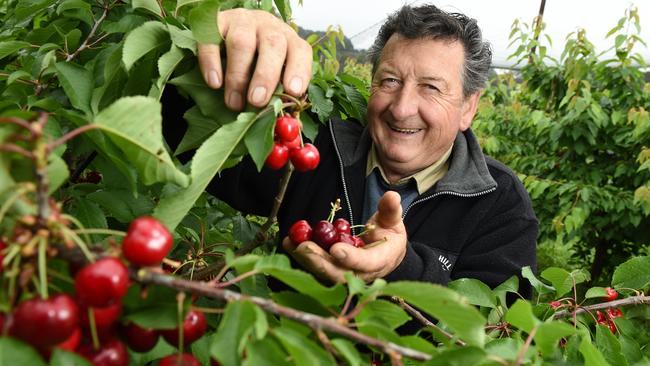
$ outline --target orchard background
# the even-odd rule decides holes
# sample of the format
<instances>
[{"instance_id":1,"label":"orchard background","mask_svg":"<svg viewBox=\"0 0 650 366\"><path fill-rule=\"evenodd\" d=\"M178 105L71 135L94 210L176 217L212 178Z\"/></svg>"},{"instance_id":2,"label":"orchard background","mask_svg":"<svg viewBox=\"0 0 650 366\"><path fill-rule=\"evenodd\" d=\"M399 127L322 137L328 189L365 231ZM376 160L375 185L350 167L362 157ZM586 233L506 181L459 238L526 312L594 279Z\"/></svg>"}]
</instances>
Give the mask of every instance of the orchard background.
<instances>
[{"instance_id":1,"label":"orchard background","mask_svg":"<svg viewBox=\"0 0 650 366\"><path fill-rule=\"evenodd\" d=\"M275 252L274 218L245 216L204 193L205 186L219 171L250 155L260 169L272 148L276 117L286 112L300 116L306 141L314 138L318 124L334 115L364 120L370 66L354 60L337 60L337 44L344 36L336 31L307 38L314 46L314 76L305 99L290 98L279 89L267 107L236 114L224 108L222 93L205 87L196 65L196 43L217 41L214 11L240 6L270 10L287 21L292 13L287 1L166 1L4 0L0 5L0 228L2 251L0 365L88 365L93 356L96 364L175 364L182 352L191 354L202 364L286 365L382 364L469 365L650 365L650 241L650 85L644 79L642 59L634 52L641 20L632 8L610 32L615 57L598 54L581 31L569 36L560 60L548 58L541 24L514 23L511 36L521 73L495 73L485 94L474 127L486 152L513 167L529 190L541 225L538 274L525 267L521 273L537 290L533 299L506 302L506 296L517 296L517 276L494 289L472 279L456 280L447 287L421 283L376 281L368 285L349 275L347 284L325 286ZM143 216L154 216L171 232L174 247L152 266L130 256L122 243L131 223ZM163 92L172 85L193 105L185 114L190 129L173 152L162 138ZM100 262L123 276L110 299L98 299L78 280ZM403 336L395 330L411 319L423 324L419 336ZM47 311L76 308L76 319L50 319ZM272 291L266 284L271 276L294 291ZM182 165L176 156L190 152L192 159ZM137 343L151 336L152 349ZM285 179L292 175L292 164L286 164ZM200 326L178 327L184 321ZM96 359L109 353L116 359Z\"/></svg>"}]
</instances>

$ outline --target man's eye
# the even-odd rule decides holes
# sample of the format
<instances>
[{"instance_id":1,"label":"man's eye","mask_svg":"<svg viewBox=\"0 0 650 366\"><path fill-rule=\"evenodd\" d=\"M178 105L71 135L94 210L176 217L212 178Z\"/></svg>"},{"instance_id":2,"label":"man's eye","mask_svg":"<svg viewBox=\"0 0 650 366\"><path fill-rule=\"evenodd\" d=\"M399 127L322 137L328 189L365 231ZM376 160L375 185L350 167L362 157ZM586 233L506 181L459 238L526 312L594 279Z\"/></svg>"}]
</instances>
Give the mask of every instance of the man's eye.
<instances>
[{"instance_id":1,"label":"man's eye","mask_svg":"<svg viewBox=\"0 0 650 366\"><path fill-rule=\"evenodd\" d=\"M397 79L393 78L384 78L386 79L382 79L381 85L384 86L394 86L398 84L399 82Z\"/></svg>"},{"instance_id":2,"label":"man's eye","mask_svg":"<svg viewBox=\"0 0 650 366\"><path fill-rule=\"evenodd\" d=\"M430 84L425 84L425 88L432 91L439 91L439 88L434 85Z\"/></svg>"}]
</instances>

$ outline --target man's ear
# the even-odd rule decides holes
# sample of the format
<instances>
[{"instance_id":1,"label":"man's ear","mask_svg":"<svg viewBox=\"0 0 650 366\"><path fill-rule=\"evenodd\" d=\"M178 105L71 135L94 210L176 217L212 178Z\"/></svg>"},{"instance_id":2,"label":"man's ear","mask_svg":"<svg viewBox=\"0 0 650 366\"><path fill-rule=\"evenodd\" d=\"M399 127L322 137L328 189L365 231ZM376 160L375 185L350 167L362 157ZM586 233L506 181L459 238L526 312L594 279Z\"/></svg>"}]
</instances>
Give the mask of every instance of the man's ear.
<instances>
[{"instance_id":1,"label":"man's ear","mask_svg":"<svg viewBox=\"0 0 650 366\"><path fill-rule=\"evenodd\" d=\"M477 91L469 96L470 97L465 98L462 104L462 113L461 117L460 130L463 131L467 130L471 125L478 108L481 91Z\"/></svg>"}]
</instances>

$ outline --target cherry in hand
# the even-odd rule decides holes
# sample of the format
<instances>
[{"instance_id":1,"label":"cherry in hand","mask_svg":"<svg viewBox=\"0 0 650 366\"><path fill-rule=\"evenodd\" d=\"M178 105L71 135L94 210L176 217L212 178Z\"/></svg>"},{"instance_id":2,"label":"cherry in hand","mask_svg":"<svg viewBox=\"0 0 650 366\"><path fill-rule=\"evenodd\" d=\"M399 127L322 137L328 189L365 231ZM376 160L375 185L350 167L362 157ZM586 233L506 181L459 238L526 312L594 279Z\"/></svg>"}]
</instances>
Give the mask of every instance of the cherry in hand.
<instances>
[{"instance_id":1,"label":"cherry in hand","mask_svg":"<svg viewBox=\"0 0 650 366\"><path fill-rule=\"evenodd\" d=\"M310 225L306 220L299 220L293 224L289 230L289 237L293 244L296 245L308 240L312 240L313 229Z\"/></svg>"}]
</instances>

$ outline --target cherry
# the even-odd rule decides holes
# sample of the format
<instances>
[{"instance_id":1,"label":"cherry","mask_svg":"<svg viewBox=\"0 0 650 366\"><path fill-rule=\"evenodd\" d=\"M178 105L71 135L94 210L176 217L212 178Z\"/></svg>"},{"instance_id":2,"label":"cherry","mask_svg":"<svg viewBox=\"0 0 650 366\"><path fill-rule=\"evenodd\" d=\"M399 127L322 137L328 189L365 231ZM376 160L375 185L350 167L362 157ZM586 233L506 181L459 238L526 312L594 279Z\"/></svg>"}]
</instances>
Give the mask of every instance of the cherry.
<instances>
[{"instance_id":1,"label":"cherry","mask_svg":"<svg viewBox=\"0 0 650 366\"><path fill-rule=\"evenodd\" d=\"M548 304L550 305L552 309L556 309L560 307L563 304L559 301L552 301Z\"/></svg>"},{"instance_id":2,"label":"cherry","mask_svg":"<svg viewBox=\"0 0 650 366\"><path fill-rule=\"evenodd\" d=\"M366 243L364 241L361 237L356 236L352 236L353 240L354 240L354 244L353 245L358 248L360 248L364 247Z\"/></svg>"},{"instance_id":3,"label":"cherry","mask_svg":"<svg viewBox=\"0 0 650 366\"><path fill-rule=\"evenodd\" d=\"M183 324L183 333L184 345L186 346L203 336L207 329L207 325L205 317L203 313L192 310L191 309L185 317ZM160 333L167 342L177 347L179 346L178 332L179 332L178 328L170 329L160 330Z\"/></svg>"},{"instance_id":4,"label":"cherry","mask_svg":"<svg viewBox=\"0 0 650 366\"><path fill-rule=\"evenodd\" d=\"M90 361L95 366L128 366L128 352L126 347L122 342L114 338L105 342L101 345L100 349L96 350L93 348L92 344L87 344L83 345L79 348L78 353Z\"/></svg>"},{"instance_id":5,"label":"cherry","mask_svg":"<svg viewBox=\"0 0 650 366\"><path fill-rule=\"evenodd\" d=\"M289 230L289 237L292 242L296 245L308 240L311 240L313 231L309 223L305 220L299 220L293 224Z\"/></svg>"},{"instance_id":6,"label":"cherry","mask_svg":"<svg viewBox=\"0 0 650 366\"><path fill-rule=\"evenodd\" d=\"M78 299L82 303L87 306L100 307L108 306L117 302L126 294L128 287L128 271L125 265L119 259L112 257L105 257L82 268L75 276L75 287Z\"/></svg>"},{"instance_id":7,"label":"cherry","mask_svg":"<svg viewBox=\"0 0 650 366\"><path fill-rule=\"evenodd\" d=\"M607 296L606 294L605 298L607 301L611 301L615 300L618 296L618 292L614 289L610 287L606 287L605 289Z\"/></svg>"},{"instance_id":8,"label":"cherry","mask_svg":"<svg viewBox=\"0 0 650 366\"><path fill-rule=\"evenodd\" d=\"M611 332L615 334L617 333L617 329L616 324L612 321L610 320L607 325Z\"/></svg>"},{"instance_id":9,"label":"cherry","mask_svg":"<svg viewBox=\"0 0 650 366\"><path fill-rule=\"evenodd\" d=\"M596 311L597 319L597 323L599 324L603 324L607 323L607 319L608 320L605 314L599 310Z\"/></svg>"},{"instance_id":10,"label":"cherry","mask_svg":"<svg viewBox=\"0 0 650 366\"><path fill-rule=\"evenodd\" d=\"M623 315L622 311L620 309L616 308L609 308L608 310L607 308L607 313L610 318L615 318L622 317Z\"/></svg>"},{"instance_id":11,"label":"cherry","mask_svg":"<svg viewBox=\"0 0 650 366\"><path fill-rule=\"evenodd\" d=\"M282 144L274 143L273 147L270 153L265 162L265 165L270 168L276 170L280 169L285 166L289 158L289 148Z\"/></svg>"},{"instance_id":12,"label":"cherry","mask_svg":"<svg viewBox=\"0 0 650 366\"><path fill-rule=\"evenodd\" d=\"M285 141L283 142L284 146L285 146L290 150L294 149L298 149L302 147L302 141L300 135L299 135L292 141L288 141L290 142Z\"/></svg>"},{"instance_id":13,"label":"cherry","mask_svg":"<svg viewBox=\"0 0 650 366\"><path fill-rule=\"evenodd\" d=\"M76 328L70 337L64 341L56 345L55 347L66 351L73 352L76 350L80 343L82 334L80 329Z\"/></svg>"},{"instance_id":14,"label":"cherry","mask_svg":"<svg viewBox=\"0 0 650 366\"><path fill-rule=\"evenodd\" d=\"M339 240L339 233L337 233L332 223L325 220L320 220L316 225L313 230L313 240L323 248L327 250L335 243Z\"/></svg>"},{"instance_id":15,"label":"cherry","mask_svg":"<svg viewBox=\"0 0 650 366\"><path fill-rule=\"evenodd\" d=\"M3 263L5 255L4 252L7 247L6 243L4 241L0 240L0 270L4 269L3 268Z\"/></svg>"},{"instance_id":16,"label":"cherry","mask_svg":"<svg viewBox=\"0 0 650 366\"><path fill-rule=\"evenodd\" d=\"M283 142L291 142L299 136L300 132L300 124L293 116L285 115L277 118L275 127L274 131L276 136Z\"/></svg>"},{"instance_id":17,"label":"cherry","mask_svg":"<svg viewBox=\"0 0 650 366\"><path fill-rule=\"evenodd\" d=\"M10 328L10 334L27 342L41 349L58 344L67 340L74 332L78 327L79 318L77 305L71 296L64 294L59 294L48 299L34 298L23 302L18 305L14 312Z\"/></svg>"},{"instance_id":18,"label":"cherry","mask_svg":"<svg viewBox=\"0 0 650 366\"><path fill-rule=\"evenodd\" d=\"M318 149L313 145L307 142L302 148L296 149L291 150L289 154L292 163L298 172L303 172L314 170L318 166L320 159L320 155Z\"/></svg>"},{"instance_id":19,"label":"cherry","mask_svg":"<svg viewBox=\"0 0 650 366\"><path fill-rule=\"evenodd\" d=\"M122 248L124 256L130 263L140 266L156 266L160 264L172 248L173 242L172 236L164 224L154 218L146 216L142 216L137 218L131 222L127 234L122 243Z\"/></svg>"},{"instance_id":20,"label":"cherry","mask_svg":"<svg viewBox=\"0 0 650 366\"><path fill-rule=\"evenodd\" d=\"M342 218L337 218L339 219L334 220L333 225L336 231L340 233L345 233L350 234L351 230L350 224L346 219Z\"/></svg>"},{"instance_id":21,"label":"cherry","mask_svg":"<svg viewBox=\"0 0 650 366\"><path fill-rule=\"evenodd\" d=\"M158 366L201 366L201 364L192 354L184 353L180 355L176 354L169 355L163 358L159 361Z\"/></svg>"},{"instance_id":22,"label":"cherry","mask_svg":"<svg viewBox=\"0 0 650 366\"><path fill-rule=\"evenodd\" d=\"M113 304L105 307L90 307L93 311L96 329L101 333L107 333L120 317L122 310L122 305L121 301L118 301ZM81 312L81 324L86 328L90 329L90 324L88 310L90 308L81 306L80 308Z\"/></svg>"},{"instance_id":23,"label":"cherry","mask_svg":"<svg viewBox=\"0 0 650 366\"><path fill-rule=\"evenodd\" d=\"M146 352L152 349L157 343L159 338L159 334L156 330L149 328L143 328L132 322L130 322L121 328L121 333L128 347L134 351L139 352Z\"/></svg>"}]
</instances>

